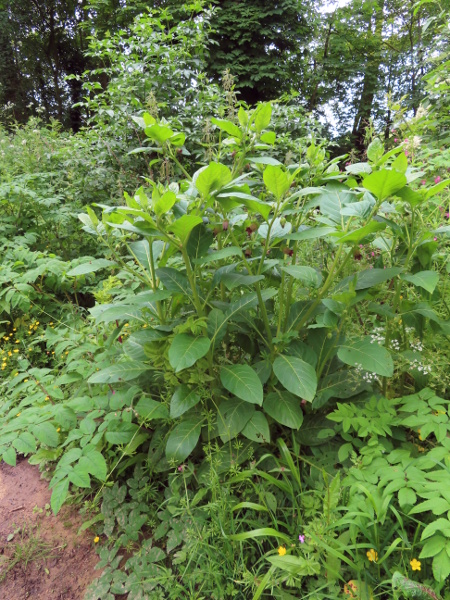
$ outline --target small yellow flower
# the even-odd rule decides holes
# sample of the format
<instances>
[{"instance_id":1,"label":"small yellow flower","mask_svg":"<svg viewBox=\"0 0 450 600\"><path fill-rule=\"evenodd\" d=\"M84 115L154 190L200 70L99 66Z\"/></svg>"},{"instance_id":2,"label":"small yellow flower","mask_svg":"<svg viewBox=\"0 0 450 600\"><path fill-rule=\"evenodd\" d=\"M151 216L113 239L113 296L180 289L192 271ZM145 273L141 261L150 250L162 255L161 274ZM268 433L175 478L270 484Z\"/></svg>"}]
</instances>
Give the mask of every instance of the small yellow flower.
<instances>
[{"instance_id":1,"label":"small yellow flower","mask_svg":"<svg viewBox=\"0 0 450 600\"><path fill-rule=\"evenodd\" d=\"M19 352L19 349L13 349L15 350L12 352L17 353Z\"/></svg>"},{"instance_id":2,"label":"small yellow flower","mask_svg":"<svg viewBox=\"0 0 450 600\"><path fill-rule=\"evenodd\" d=\"M423 439L421 435L421 431L422 430L418 429L419 439L421 441L423 441Z\"/></svg>"},{"instance_id":3,"label":"small yellow flower","mask_svg":"<svg viewBox=\"0 0 450 600\"><path fill-rule=\"evenodd\" d=\"M99 542L100 540L99 536L96 536L93 541L94 541L95 544Z\"/></svg>"},{"instance_id":4,"label":"small yellow flower","mask_svg":"<svg viewBox=\"0 0 450 600\"><path fill-rule=\"evenodd\" d=\"M16 417L17 416L18 418L21 414L21 413L22 412L17 413Z\"/></svg>"},{"instance_id":5,"label":"small yellow flower","mask_svg":"<svg viewBox=\"0 0 450 600\"><path fill-rule=\"evenodd\" d=\"M13 332L17 331L16 330L16 328L13 328Z\"/></svg>"},{"instance_id":6,"label":"small yellow flower","mask_svg":"<svg viewBox=\"0 0 450 600\"><path fill-rule=\"evenodd\" d=\"M57 427L57 432L60 432L61 430L60 426L58 429Z\"/></svg>"},{"instance_id":7,"label":"small yellow flower","mask_svg":"<svg viewBox=\"0 0 450 600\"><path fill-rule=\"evenodd\" d=\"M378 560L378 554L373 548L366 553L368 558L370 562L377 562Z\"/></svg>"},{"instance_id":8,"label":"small yellow flower","mask_svg":"<svg viewBox=\"0 0 450 600\"><path fill-rule=\"evenodd\" d=\"M48 401L49 400L49 396L46 396L45 399L45 401Z\"/></svg>"},{"instance_id":9,"label":"small yellow flower","mask_svg":"<svg viewBox=\"0 0 450 600\"><path fill-rule=\"evenodd\" d=\"M411 567L413 571L420 571L421 569L421 562L414 558L410 562Z\"/></svg>"},{"instance_id":10,"label":"small yellow flower","mask_svg":"<svg viewBox=\"0 0 450 600\"><path fill-rule=\"evenodd\" d=\"M28 382L28 379L24 379L24 382Z\"/></svg>"},{"instance_id":11,"label":"small yellow flower","mask_svg":"<svg viewBox=\"0 0 450 600\"><path fill-rule=\"evenodd\" d=\"M18 376L19 374L19 372L16 372L14 376Z\"/></svg>"},{"instance_id":12,"label":"small yellow flower","mask_svg":"<svg viewBox=\"0 0 450 600\"><path fill-rule=\"evenodd\" d=\"M282 546L281 545L278 549L278 553L280 556L284 556L286 553L286 548Z\"/></svg>"},{"instance_id":13,"label":"small yellow flower","mask_svg":"<svg viewBox=\"0 0 450 600\"><path fill-rule=\"evenodd\" d=\"M16 345L17 344L20 343L20 340L15 340Z\"/></svg>"}]
</instances>

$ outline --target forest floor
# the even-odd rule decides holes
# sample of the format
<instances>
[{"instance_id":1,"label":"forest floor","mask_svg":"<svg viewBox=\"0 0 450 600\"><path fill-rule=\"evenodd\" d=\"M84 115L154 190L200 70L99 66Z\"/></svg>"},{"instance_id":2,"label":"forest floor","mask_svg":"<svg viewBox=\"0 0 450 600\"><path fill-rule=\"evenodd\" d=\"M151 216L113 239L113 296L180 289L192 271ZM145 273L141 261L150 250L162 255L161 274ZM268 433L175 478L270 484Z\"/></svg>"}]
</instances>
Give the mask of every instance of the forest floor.
<instances>
[{"instance_id":1,"label":"forest floor","mask_svg":"<svg viewBox=\"0 0 450 600\"><path fill-rule=\"evenodd\" d=\"M92 533L85 531L76 535L83 519L73 508L63 508L55 518L49 507L51 493L48 488L48 482L42 479L38 468L30 465L23 459L15 468L0 462L0 600L81 600L87 587L101 572L93 570L98 560L95 550Z\"/></svg>"}]
</instances>

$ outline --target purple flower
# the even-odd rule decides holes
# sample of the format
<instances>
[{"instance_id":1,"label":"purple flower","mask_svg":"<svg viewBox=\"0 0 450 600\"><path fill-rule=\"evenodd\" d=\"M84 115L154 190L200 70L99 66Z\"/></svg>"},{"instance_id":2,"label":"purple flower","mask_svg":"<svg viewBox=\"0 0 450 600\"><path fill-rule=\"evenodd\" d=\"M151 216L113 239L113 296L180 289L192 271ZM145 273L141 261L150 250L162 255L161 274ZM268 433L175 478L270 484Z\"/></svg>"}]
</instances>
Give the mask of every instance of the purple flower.
<instances>
[{"instance_id":1,"label":"purple flower","mask_svg":"<svg viewBox=\"0 0 450 600\"><path fill-rule=\"evenodd\" d=\"M305 541L305 536L303 535L299 535L299 540L302 545Z\"/></svg>"}]
</instances>

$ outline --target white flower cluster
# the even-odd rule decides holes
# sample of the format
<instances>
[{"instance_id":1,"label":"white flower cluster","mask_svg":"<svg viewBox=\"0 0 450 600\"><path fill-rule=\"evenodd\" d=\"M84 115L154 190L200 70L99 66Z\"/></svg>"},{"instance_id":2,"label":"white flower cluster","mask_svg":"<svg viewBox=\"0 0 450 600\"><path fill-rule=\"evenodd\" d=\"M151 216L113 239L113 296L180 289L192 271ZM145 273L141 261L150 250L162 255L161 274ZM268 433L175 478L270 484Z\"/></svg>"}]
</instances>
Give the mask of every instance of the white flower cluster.
<instances>
[{"instance_id":1,"label":"white flower cluster","mask_svg":"<svg viewBox=\"0 0 450 600\"><path fill-rule=\"evenodd\" d=\"M416 359L413 359L415 360L411 361L410 366L413 369L417 369L417 370L425 375L427 375L431 373L432 369L431 365L427 365L423 364L420 360Z\"/></svg>"},{"instance_id":2,"label":"white flower cluster","mask_svg":"<svg viewBox=\"0 0 450 600\"><path fill-rule=\"evenodd\" d=\"M421 352L423 351L423 345L421 341L419 340L415 341L411 341L410 343L410 347L411 349L416 351Z\"/></svg>"},{"instance_id":3,"label":"white flower cluster","mask_svg":"<svg viewBox=\"0 0 450 600\"><path fill-rule=\"evenodd\" d=\"M355 368L358 373L362 374L362 380L368 383L379 382L379 379L376 374L368 371L365 371L360 363L356 363Z\"/></svg>"},{"instance_id":4,"label":"white flower cluster","mask_svg":"<svg viewBox=\"0 0 450 600\"><path fill-rule=\"evenodd\" d=\"M390 341L390 345L393 350L398 351L400 350L400 343L398 339L393 339Z\"/></svg>"},{"instance_id":5,"label":"white flower cluster","mask_svg":"<svg viewBox=\"0 0 450 600\"><path fill-rule=\"evenodd\" d=\"M379 326L373 328L373 332L370 335L371 339L371 343L374 343L383 344L385 340L384 328Z\"/></svg>"}]
</instances>

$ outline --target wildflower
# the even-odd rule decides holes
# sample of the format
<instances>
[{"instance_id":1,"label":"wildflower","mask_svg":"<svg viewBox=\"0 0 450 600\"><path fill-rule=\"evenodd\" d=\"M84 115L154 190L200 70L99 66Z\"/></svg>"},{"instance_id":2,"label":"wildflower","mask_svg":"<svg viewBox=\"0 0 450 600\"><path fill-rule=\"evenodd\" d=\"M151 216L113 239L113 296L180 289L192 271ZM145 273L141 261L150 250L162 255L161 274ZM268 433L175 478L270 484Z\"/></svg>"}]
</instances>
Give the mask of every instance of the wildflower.
<instances>
[{"instance_id":1,"label":"wildflower","mask_svg":"<svg viewBox=\"0 0 450 600\"><path fill-rule=\"evenodd\" d=\"M302 545L305 541L305 536L303 535L299 535L299 540Z\"/></svg>"},{"instance_id":2,"label":"wildflower","mask_svg":"<svg viewBox=\"0 0 450 600\"><path fill-rule=\"evenodd\" d=\"M28 379L24 379L24 382L28 382Z\"/></svg>"},{"instance_id":3,"label":"wildflower","mask_svg":"<svg viewBox=\"0 0 450 600\"><path fill-rule=\"evenodd\" d=\"M440 176L436 176L434 180L434 183L437 184L441 181L441 177Z\"/></svg>"},{"instance_id":4,"label":"wildflower","mask_svg":"<svg viewBox=\"0 0 450 600\"><path fill-rule=\"evenodd\" d=\"M378 560L378 554L374 549L370 549L366 554L370 562L377 562Z\"/></svg>"},{"instance_id":5,"label":"wildflower","mask_svg":"<svg viewBox=\"0 0 450 600\"><path fill-rule=\"evenodd\" d=\"M417 571L416 570L420 571L421 569L421 562L414 558L409 562L413 571Z\"/></svg>"},{"instance_id":6,"label":"wildflower","mask_svg":"<svg viewBox=\"0 0 450 600\"><path fill-rule=\"evenodd\" d=\"M286 553L286 548L282 546L281 545L278 549L278 553L280 556L284 556Z\"/></svg>"},{"instance_id":7,"label":"wildflower","mask_svg":"<svg viewBox=\"0 0 450 600\"><path fill-rule=\"evenodd\" d=\"M61 429L59 426L57 429L57 432L60 432L61 430Z\"/></svg>"},{"instance_id":8,"label":"wildflower","mask_svg":"<svg viewBox=\"0 0 450 600\"><path fill-rule=\"evenodd\" d=\"M100 540L99 536L96 536L93 541L94 541L95 544L97 544Z\"/></svg>"},{"instance_id":9,"label":"wildflower","mask_svg":"<svg viewBox=\"0 0 450 600\"><path fill-rule=\"evenodd\" d=\"M424 179L421 180L421 185L426 185L426 180Z\"/></svg>"},{"instance_id":10,"label":"wildflower","mask_svg":"<svg viewBox=\"0 0 450 600\"><path fill-rule=\"evenodd\" d=\"M394 138L394 142L397 143L398 142L398 138Z\"/></svg>"},{"instance_id":11,"label":"wildflower","mask_svg":"<svg viewBox=\"0 0 450 600\"><path fill-rule=\"evenodd\" d=\"M16 417L17 416L18 418L21 414L21 413L22 412L17 413Z\"/></svg>"},{"instance_id":12,"label":"wildflower","mask_svg":"<svg viewBox=\"0 0 450 600\"><path fill-rule=\"evenodd\" d=\"M423 439L421 435L421 431L422 430L418 429L419 439L421 441L423 441Z\"/></svg>"}]
</instances>

